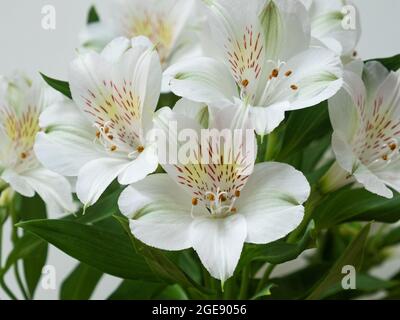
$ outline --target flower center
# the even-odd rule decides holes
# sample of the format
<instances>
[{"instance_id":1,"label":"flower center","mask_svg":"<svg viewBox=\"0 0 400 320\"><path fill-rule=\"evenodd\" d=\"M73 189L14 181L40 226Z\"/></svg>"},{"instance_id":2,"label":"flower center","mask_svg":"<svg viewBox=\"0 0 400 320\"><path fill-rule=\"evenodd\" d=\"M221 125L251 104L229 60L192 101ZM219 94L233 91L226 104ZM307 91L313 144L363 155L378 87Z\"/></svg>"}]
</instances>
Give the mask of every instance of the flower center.
<instances>
[{"instance_id":1,"label":"flower center","mask_svg":"<svg viewBox=\"0 0 400 320\"><path fill-rule=\"evenodd\" d=\"M236 213L237 211L236 207L234 206L236 201L240 196L240 191L236 190L233 192L221 191L219 186L216 191L209 191L205 192L204 197L202 201L205 205L211 217L220 218ZM194 207L198 206L198 198L194 197L192 200L192 209L191 213L194 217L193 211L194 213Z\"/></svg>"},{"instance_id":2,"label":"flower center","mask_svg":"<svg viewBox=\"0 0 400 320\"><path fill-rule=\"evenodd\" d=\"M372 169L376 169L385 167L399 158L400 121L393 120L393 116L389 109L385 109L384 101L384 97L378 97L375 101L371 111L366 110L366 101L361 95L356 102L362 124L357 132L353 149L354 153L357 154L362 163Z\"/></svg>"},{"instance_id":3,"label":"flower center","mask_svg":"<svg viewBox=\"0 0 400 320\"><path fill-rule=\"evenodd\" d=\"M128 155L128 158L133 159L137 158L137 156L145 150L144 146L138 143L132 148L132 145L127 144L125 140L121 139L120 135L115 129L113 123L109 121L102 125L96 123L93 125L97 128L95 141L97 141L101 143L107 151L112 152L118 152L123 153Z\"/></svg>"},{"instance_id":4,"label":"flower center","mask_svg":"<svg viewBox=\"0 0 400 320\"><path fill-rule=\"evenodd\" d=\"M33 149L37 133L41 130L39 126L39 120L40 112L35 108L29 106L26 111L19 115L18 115L13 110L6 108L0 110L0 119L2 119L0 126L0 130L2 130L6 138L2 145L0 152L0 160L6 165L14 168L17 170L25 170L36 166L38 163L34 154Z\"/></svg>"},{"instance_id":5,"label":"flower center","mask_svg":"<svg viewBox=\"0 0 400 320\"><path fill-rule=\"evenodd\" d=\"M144 12L140 18L131 19L125 23L125 32L127 36L132 37L142 35L148 38L157 46L157 50L160 56L161 64L165 64L168 60L173 42L174 29L172 24L168 21L162 15L148 12Z\"/></svg>"}]
</instances>

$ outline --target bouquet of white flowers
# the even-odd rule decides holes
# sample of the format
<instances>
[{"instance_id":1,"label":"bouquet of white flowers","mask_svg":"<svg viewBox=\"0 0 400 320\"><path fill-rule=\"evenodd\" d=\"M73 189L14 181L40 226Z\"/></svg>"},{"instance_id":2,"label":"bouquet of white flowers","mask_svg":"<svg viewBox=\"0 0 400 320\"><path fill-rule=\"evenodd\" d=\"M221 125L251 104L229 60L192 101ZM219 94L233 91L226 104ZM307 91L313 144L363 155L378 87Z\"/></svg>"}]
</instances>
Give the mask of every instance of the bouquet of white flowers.
<instances>
[{"instance_id":1,"label":"bouquet of white flowers","mask_svg":"<svg viewBox=\"0 0 400 320\"><path fill-rule=\"evenodd\" d=\"M91 8L86 29L81 32L77 57L69 64L69 78L62 82L42 73L40 78L29 78L20 74L0 79L0 232L7 221L12 223L12 250L6 259L0 261L0 286L8 298L33 298L46 262L48 243L81 262L62 283L60 299L89 299L103 274L109 274L122 279L121 285L110 295L110 299L350 299L385 290L385 298L399 298L399 275L388 280L374 277L369 271L390 257L390 249L400 244L400 229L395 224L400 218L400 73L400 56L363 62L355 51L360 35L359 15L351 3L328 0L110 0ZM281 263L302 259L303 267L288 274L278 273ZM5 275L13 269L20 293L16 293L6 284Z\"/></svg>"}]
</instances>

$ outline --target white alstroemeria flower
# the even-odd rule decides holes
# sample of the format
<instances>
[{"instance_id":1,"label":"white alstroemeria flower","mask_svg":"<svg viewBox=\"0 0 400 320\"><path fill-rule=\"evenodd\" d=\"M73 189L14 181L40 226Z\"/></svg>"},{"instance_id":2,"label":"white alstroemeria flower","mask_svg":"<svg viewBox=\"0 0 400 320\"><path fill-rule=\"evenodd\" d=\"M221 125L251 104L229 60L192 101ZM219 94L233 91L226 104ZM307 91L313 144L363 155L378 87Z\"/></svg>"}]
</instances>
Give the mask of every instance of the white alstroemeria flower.
<instances>
[{"instance_id":1,"label":"white alstroemeria flower","mask_svg":"<svg viewBox=\"0 0 400 320\"><path fill-rule=\"evenodd\" d=\"M255 152L246 152L242 146L247 143L245 138L236 151L230 152L228 158L221 148L207 147L207 142L198 146L200 151L195 154L208 154L220 160L203 164L199 156L192 162L162 165L168 174L155 174L126 188L119 199L120 210L130 218L130 230L135 237L148 245L165 250L181 250L193 247L210 274L223 282L232 276L239 260L244 243L265 244L284 237L298 226L303 217L304 209L302 205L308 197L310 190L309 184L304 176L289 165L277 163L263 163L254 165ZM210 129L225 129L244 128L242 121L247 118L240 112L235 112L236 107L231 105L213 115ZM199 130L199 124L186 116L185 107L178 110L160 109L156 122L162 128L168 128L169 121L178 121L178 130L188 128ZM255 138L252 130L250 140Z\"/></svg>"},{"instance_id":2,"label":"white alstroemeria flower","mask_svg":"<svg viewBox=\"0 0 400 320\"><path fill-rule=\"evenodd\" d=\"M252 106L250 113L253 128L260 134L270 133L283 120L285 111L304 108L315 105L336 93L342 85L342 68L340 57L328 49L320 47L310 47L310 30L307 11L299 0L250 0L244 5L241 0L206 0L209 24L206 32L203 51L211 57L201 57L179 62L166 70L165 75L171 89L175 94L198 102L213 103L228 99L232 101L234 97L239 98Z\"/></svg>"},{"instance_id":3,"label":"white alstroemeria flower","mask_svg":"<svg viewBox=\"0 0 400 320\"><path fill-rule=\"evenodd\" d=\"M152 119L160 93L162 73L157 52L147 38L139 37L130 40L123 38L117 38L108 45L101 54L93 52L82 55L71 63L69 80L73 99L77 107L71 102L52 106L41 118L41 123L51 128L47 133L43 132L37 136L36 152L41 162L51 169L66 176L77 176L76 192L80 200L87 206L96 202L100 196L116 177L121 184L129 184L142 179L157 168L158 163L156 146L152 144L147 134L152 128Z\"/></svg>"},{"instance_id":4,"label":"white alstroemeria flower","mask_svg":"<svg viewBox=\"0 0 400 320\"><path fill-rule=\"evenodd\" d=\"M339 166L346 171L347 179L351 175L369 191L388 198L392 197L393 193L388 187L400 191L400 159L399 155L400 133L400 72L390 72L378 62L371 62L366 64L363 76L364 80L357 74L349 71L345 72L345 84L343 89L329 101L329 109L331 121L334 131L332 139L332 146ZM325 182L329 183L333 175L339 176L337 172L332 172L329 177L325 178Z\"/></svg>"},{"instance_id":5,"label":"white alstroemeria flower","mask_svg":"<svg viewBox=\"0 0 400 320\"><path fill-rule=\"evenodd\" d=\"M37 193L45 202L49 216L73 211L77 210L72 198L70 183L63 176L46 169L39 163L33 149L37 132L47 129L39 125L39 117L54 100L58 100L62 97L56 95L53 91L38 80L32 81L21 75L17 75L13 78L0 77L0 179L8 183L13 190L26 197L32 197Z\"/></svg>"},{"instance_id":6,"label":"white alstroemeria flower","mask_svg":"<svg viewBox=\"0 0 400 320\"><path fill-rule=\"evenodd\" d=\"M100 21L95 23L89 24L86 29L81 35L81 42L84 47L101 49L111 40L116 37L123 36L129 38L140 36L146 36L156 45L160 58L163 67L166 67L181 57L191 53L196 46L196 41L193 35L197 24L198 10L196 10L196 0L104 0L96 6L100 17Z\"/></svg>"},{"instance_id":7,"label":"white alstroemeria flower","mask_svg":"<svg viewBox=\"0 0 400 320\"><path fill-rule=\"evenodd\" d=\"M302 0L309 12L311 21L311 33L312 37L321 42L326 46L337 53L342 56L344 60L348 60L358 54L355 50L361 35L361 27L358 12L355 6L352 2L339 0Z\"/></svg>"}]
</instances>

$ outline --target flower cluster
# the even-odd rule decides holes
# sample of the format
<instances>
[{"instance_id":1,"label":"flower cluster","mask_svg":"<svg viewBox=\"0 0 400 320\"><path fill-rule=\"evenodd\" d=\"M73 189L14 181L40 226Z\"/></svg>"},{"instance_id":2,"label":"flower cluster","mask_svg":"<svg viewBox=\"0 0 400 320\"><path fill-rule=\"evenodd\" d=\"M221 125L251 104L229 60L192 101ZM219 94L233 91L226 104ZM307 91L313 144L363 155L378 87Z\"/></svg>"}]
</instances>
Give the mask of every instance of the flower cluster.
<instances>
[{"instance_id":1,"label":"flower cluster","mask_svg":"<svg viewBox=\"0 0 400 320\"><path fill-rule=\"evenodd\" d=\"M169 251L177 251L193 248L211 276L224 282L233 276L246 243L257 245L270 243L284 238L296 229L301 233L310 221L304 206L312 191L305 174L277 157L264 157L266 138L268 151L275 147L269 135L291 130L287 115L309 107L324 108L324 102L329 100L329 115L333 130L331 146L336 162L323 173L317 188L320 197L348 185L359 187L391 199L394 190L400 191L400 71L390 71L378 62L363 63L354 51L360 35L358 23L355 30L344 30L342 6L339 1L305 0L250 0L244 5L242 0L113 0L98 6L99 21L90 23L80 36L81 44L78 55L70 64L68 82L71 95L70 100L38 80L32 81L21 75L11 79L0 77L0 177L3 184L25 197L40 196L51 213L75 213L78 207L74 192L85 210L95 204L116 179L123 189L118 201L119 211L128 218L131 236L148 246ZM174 105L163 106L162 96L178 98Z\"/></svg>"}]
</instances>

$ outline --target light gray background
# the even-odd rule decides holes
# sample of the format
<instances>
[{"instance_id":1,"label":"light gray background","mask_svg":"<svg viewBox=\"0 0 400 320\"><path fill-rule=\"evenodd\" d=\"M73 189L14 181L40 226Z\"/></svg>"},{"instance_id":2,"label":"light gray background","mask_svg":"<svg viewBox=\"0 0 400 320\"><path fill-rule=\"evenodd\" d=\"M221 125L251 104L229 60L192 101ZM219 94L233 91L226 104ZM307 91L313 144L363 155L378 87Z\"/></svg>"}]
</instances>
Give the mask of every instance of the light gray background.
<instances>
[{"instance_id":1,"label":"light gray background","mask_svg":"<svg viewBox=\"0 0 400 320\"><path fill-rule=\"evenodd\" d=\"M84 25L88 9L92 4L98 3L102 0L0 0L0 74L6 75L15 71L20 70L32 75L40 71L50 76L61 79L66 79L68 63L75 57L75 49L78 45L77 35ZM390 56L400 53L400 41L399 37L400 23L399 17L400 11L400 0L353 0L360 12L363 35L357 49L360 56L365 59ZM49 253L48 264L55 266L57 273L57 285L61 284L62 280L72 269L76 262L55 248L51 248ZM56 9L57 26L55 31L46 31L42 29L41 24L42 15L41 10L44 5L53 5ZM94 293L94 298L99 299L106 298L113 289L117 287L119 280L109 276L105 276ZM396 257L374 272L379 275L389 277L400 265L400 259ZM45 290L39 285L36 297L40 299L56 299L58 295L58 290ZM301 258L278 268L277 272L283 273L298 267L303 263ZM9 235L9 225L5 232L5 254L10 250ZM12 289L16 289L11 271L6 279ZM0 289L0 299L5 298L4 294Z\"/></svg>"}]
</instances>

